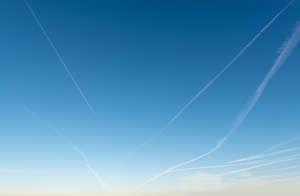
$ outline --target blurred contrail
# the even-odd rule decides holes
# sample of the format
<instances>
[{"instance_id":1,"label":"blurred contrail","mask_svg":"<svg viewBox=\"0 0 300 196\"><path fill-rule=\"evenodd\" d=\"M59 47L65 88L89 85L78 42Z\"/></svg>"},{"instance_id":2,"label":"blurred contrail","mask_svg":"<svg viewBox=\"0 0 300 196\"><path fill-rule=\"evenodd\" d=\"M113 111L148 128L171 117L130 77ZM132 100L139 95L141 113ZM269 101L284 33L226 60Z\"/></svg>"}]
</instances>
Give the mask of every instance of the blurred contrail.
<instances>
[{"instance_id":1,"label":"blurred contrail","mask_svg":"<svg viewBox=\"0 0 300 196\"><path fill-rule=\"evenodd\" d=\"M79 93L87 105L89 109L92 113L95 113L95 111L91 105L90 105L88 100L81 89L78 83L75 79L73 75L66 64L64 60L58 51L54 43L50 38L47 32L41 23L39 19L35 13L31 6L27 0L24 0L24 2L28 9L31 14L42 32L44 36L47 40L57 57L59 61L63 66L65 70L69 76Z\"/></svg>"},{"instance_id":2,"label":"blurred contrail","mask_svg":"<svg viewBox=\"0 0 300 196\"><path fill-rule=\"evenodd\" d=\"M71 146L73 150L79 154L82 158L84 162L86 167L92 174L96 179L101 186L105 188L107 187L107 185L104 181L99 175L96 170L92 167L85 153L80 149L70 140L64 135L59 131L56 129L55 128L55 133L62 138Z\"/></svg>"},{"instance_id":3,"label":"blurred contrail","mask_svg":"<svg viewBox=\"0 0 300 196\"><path fill-rule=\"evenodd\" d=\"M270 153L261 154L248 157L236 160L234 160L226 163L236 163L241 162L250 161L258 159L262 159L268 157L281 154L285 153L292 152L300 150L300 148L298 147L294 148L291 148L278 151Z\"/></svg>"},{"instance_id":4,"label":"blurred contrail","mask_svg":"<svg viewBox=\"0 0 300 196\"><path fill-rule=\"evenodd\" d=\"M296 160L300 158L299 155L297 156L292 156L286 159L277 160L265 163L258 165L253 166L246 168L235 170L234 170L221 174L223 176L231 174L234 174L243 172L258 168L272 165L285 162L292 161Z\"/></svg>"},{"instance_id":5,"label":"blurred contrail","mask_svg":"<svg viewBox=\"0 0 300 196\"><path fill-rule=\"evenodd\" d=\"M47 127L54 132L57 136L61 137L64 141L70 145L72 149L80 155L84 162L86 167L92 174L96 179L99 184L104 188L108 187L107 186L107 185L104 181L99 175L93 167L91 166L87 156L86 155L83 151L79 148L69 139L60 131L56 128L50 124L46 123ZM35 117L41 121L43 121L40 117L39 115L34 112L28 107L24 104L20 104L21 107L27 112Z\"/></svg>"},{"instance_id":6,"label":"blurred contrail","mask_svg":"<svg viewBox=\"0 0 300 196\"><path fill-rule=\"evenodd\" d=\"M259 99L263 92L266 86L270 80L283 64L286 60L293 50L297 45L300 39L300 23L297 23L297 24L291 36L283 45L282 50L279 55L272 67L262 82L256 90L254 94L246 106L241 112L238 116L231 130L222 138L221 138L213 148L207 152L195 158L178 164L169 168L154 176L148 180L142 185L144 185L148 184L154 181L160 177L163 176L177 168L191 163L195 161L199 160L213 153L218 150L231 135L238 129L245 119L249 113L253 108Z\"/></svg>"},{"instance_id":7,"label":"blurred contrail","mask_svg":"<svg viewBox=\"0 0 300 196\"><path fill-rule=\"evenodd\" d=\"M212 78L200 91L175 114L163 127L161 131L142 144L141 147L146 145L156 138L160 136L171 124L173 124L176 119L181 116L184 111L194 102L196 101L198 97L202 94L220 77L226 70L230 68L232 64L234 64L243 53L261 36L276 20L282 13L290 7L290 5L296 0L291 0L288 4L277 13L260 31L242 48L225 67Z\"/></svg>"},{"instance_id":8,"label":"blurred contrail","mask_svg":"<svg viewBox=\"0 0 300 196\"><path fill-rule=\"evenodd\" d=\"M299 137L295 137L297 138L293 138L287 141L280 142L280 143L275 145L271 147L266 150L265 151L265 152L269 152L275 150L273 149L279 148L283 146L288 145L300 139Z\"/></svg>"},{"instance_id":9,"label":"blurred contrail","mask_svg":"<svg viewBox=\"0 0 300 196\"><path fill-rule=\"evenodd\" d=\"M251 165L261 163L264 161L251 161L253 162L248 162L233 164L216 165L205 166L199 167L188 168L178 169L173 170L173 172L177 172L188 171L194 170L211 169L223 168L232 167L237 167L245 165Z\"/></svg>"},{"instance_id":10,"label":"blurred contrail","mask_svg":"<svg viewBox=\"0 0 300 196\"><path fill-rule=\"evenodd\" d=\"M261 163L266 161L258 160L256 159L262 159L273 156L283 154L300 150L300 147L294 147L296 148L291 148L278 151L270 153L261 154L247 157L236 160L226 162L226 164L222 165L215 165L198 167L190 168L186 168L173 170L173 172L180 171L201 170L199 169L211 169L229 167L233 167L245 165L251 165Z\"/></svg>"}]
</instances>

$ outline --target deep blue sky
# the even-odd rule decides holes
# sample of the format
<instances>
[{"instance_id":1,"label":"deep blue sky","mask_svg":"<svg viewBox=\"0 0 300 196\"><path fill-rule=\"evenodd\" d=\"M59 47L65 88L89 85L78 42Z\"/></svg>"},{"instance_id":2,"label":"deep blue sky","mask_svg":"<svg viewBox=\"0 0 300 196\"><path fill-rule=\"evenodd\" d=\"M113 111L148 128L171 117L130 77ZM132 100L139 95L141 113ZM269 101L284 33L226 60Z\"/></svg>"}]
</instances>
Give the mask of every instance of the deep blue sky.
<instances>
[{"instance_id":1,"label":"deep blue sky","mask_svg":"<svg viewBox=\"0 0 300 196\"><path fill-rule=\"evenodd\" d=\"M202 87L286 4L289 0L217 1L213 0L193 1L158 0L150 1L78 1L47 1L29 0L30 3L73 74L97 114L92 114L82 99L24 4L22 0L2 0L0 4L0 21L1 31L0 42L1 64L0 81L1 91L0 114L1 120L0 169L23 169L25 173L0 175L0 183L9 190L18 188L25 191L38 182L37 190L46 191L44 187L67 191L74 185L81 184L84 190L97 190L98 186L93 177L86 170L79 155L61 138L57 137L48 126L56 127L85 152L94 166L111 185L118 187L135 186L160 171L174 164L191 158L206 151L231 128L236 116L260 83L276 59L279 49L300 17L299 13L300 3L297 1L284 13L277 20L216 83L195 102L162 136L133 154L144 141L161 130L164 124ZM299 60L300 48L297 48L284 66L271 81L260 100L241 127L220 150L206 159L193 164L193 166L218 163L261 152L273 145L299 135L300 127L298 122L300 93ZM24 107L30 109L34 114L27 111Z\"/></svg>"}]
</instances>

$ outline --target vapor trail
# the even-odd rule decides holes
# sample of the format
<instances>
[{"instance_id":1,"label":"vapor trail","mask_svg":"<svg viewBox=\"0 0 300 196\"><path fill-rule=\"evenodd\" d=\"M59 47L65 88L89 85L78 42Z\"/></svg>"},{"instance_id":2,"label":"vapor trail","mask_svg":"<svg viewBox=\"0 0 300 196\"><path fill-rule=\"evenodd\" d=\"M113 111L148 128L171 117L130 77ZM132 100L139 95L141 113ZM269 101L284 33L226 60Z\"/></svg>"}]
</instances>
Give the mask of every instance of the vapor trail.
<instances>
[{"instance_id":1,"label":"vapor trail","mask_svg":"<svg viewBox=\"0 0 300 196\"><path fill-rule=\"evenodd\" d=\"M230 171L222 174L220 175L224 176L226 175L239 173L247 171L258 168L272 165L285 162L296 160L300 158L299 156L294 156L291 158L279 160L274 161L265 163L263 164L252 166L250 167L237 170Z\"/></svg>"},{"instance_id":2,"label":"vapor trail","mask_svg":"<svg viewBox=\"0 0 300 196\"><path fill-rule=\"evenodd\" d=\"M249 42L237 53L229 63L208 82L200 91L175 114L163 127L161 131L153 137L143 143L141 146L145 146L146 145L156 138L160 136L170 125L174 123L178 117L180 117L183 112L194 102L196 101L198 97L204 93L224 72L231 67L231 65L235 63L242 54L260 37L276 20L282 13L290 7L290 5L296 0L292 0L284 7L266 24Z\"/></svg>"},{"instance_id":3,"label":"vapor trail","mask_svg":"<svg viewBox=\"0 0 300 196\"><path fill-rule=\"evenodd\" d=\"M286 153L295 151L300 150L300 148L298 147L296 148L291 148L287 149L274 152L270 153L261 154L257 155L244 158L236 160L234 160L226 163L235 163L249 161L253 160L260 159L276 155Z\"/></svg>"},{"instance_id":4,"label":"vapor trail","mask_svg":"<svg viewBox=\"0 0 300 196\"><path fill-rule=\"evenodd\" d=\"M232 164L218 165L204 166L200 167L186 168L173 170L173 172L188 171L194 170L209 169L225 168L228 167L236 167L246 165L251 165L255 164L262 163L262 161L254 161L252 162L248 162L242 163Z\"/></svg>"},{"instance_id":5,"label":"vapor trail","mask_svg":"<svg viewBox=\"0 0 300 196\"><path fill-rule=\"evenodd\" d=\"M195 161L199 160L213 153L218 150L231 135L238 129L245 119L249 113L253 108L259 99L263 92L266 86L270 80L283 64L296 46L300 39L300 23L297 23L297 24L291 36L283 45L282 50L279 55L272 67L262 82L256 90L254 94L246 106L241 112L238 116L231 130L222 138L221 138L213 148L207 152L193 159L180 163L165 170L160 173L159 173L148 180L142 185L144 185L148 184L154 181L160 177L163 176L177 168L191 163Z\"/></svg>"},{"instance_id":6,"label":"vapor trail","mask_svg":"<svg viewBox=\"0 0 300 196\"><path fill-rule=\"evenodd\" d=\"M174 170L174 172L179 171L188 171L192 170L209 169L222 168L229 167L233 167L247 165L251 165L261 163L266 161L258 160L256 159L262 159L273 156L286 153L292 152L300 150L299 146L295 148L291 148L278 151L270 153L261 154L247 157L236 160L230 161L223 165L218 165L204 166L200 167L188 168L178 169Z\"/></svg>"},{"instance_id":7,"label":"vapor trail","mask_svg":"<svg viewBox=\"0 0 300 196\"><path fill-rule=\"evenodd\" d=\"M92 113L95 113L95 111L91 105L90 105L88 100L81 89L78 83L75 79L65 62L60 54L57 49L54 43L50 38L47 32L41 23L39 19L35 13L31 6L27 0L24 0L24 2L26 6L36 22L38 26L42 32L45 38L46 38L52 49L56 55L59 61L63 66L65 70L69 76L79 93L87 105L89 109Z\"/></svg>"},{"instance_id":8,"label":"vapor trail","mask_svg":"<svg viewBox=\"0 0 300 196\"><path fill-rule=\"evenodd\" d=\"M297 138L293 138L287 141L280 142L280 143L273 146L266 150L265 152L269 152L275 150L273 149L279 148L283 146L288 145L300 139L299 137L295 137Z\"/></svg>"},{"instance_id":9,"label":"vapor trail","mask_svg":"<svg viewBox=\"0 0 300 196\"><path fill-rule=\"evenodd\" d=\"M55 128L55 133L62 138L71 146L73 150L79 154L82 158L84 162L86 167L96 179L99 184L106 189L107 185L104 181L99 175L96 170L92 167L85 153L80 149L70 140L64 135L59 131L56 129Z\"/></svg>"}]
</instances>

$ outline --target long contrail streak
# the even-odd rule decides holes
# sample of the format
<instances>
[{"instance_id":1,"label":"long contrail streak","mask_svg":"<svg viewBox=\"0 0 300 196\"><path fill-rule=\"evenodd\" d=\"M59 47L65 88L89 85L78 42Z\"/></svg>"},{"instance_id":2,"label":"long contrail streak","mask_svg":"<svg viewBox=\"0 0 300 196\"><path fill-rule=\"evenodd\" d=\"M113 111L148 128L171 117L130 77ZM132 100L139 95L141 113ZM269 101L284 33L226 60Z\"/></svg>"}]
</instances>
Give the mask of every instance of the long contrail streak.
<instances>
[{"instance_id":1,"label":"long contrail streak","mask_svg":"<svg viewBox=\"0 0 300 196\"><path fill-rule=\"evenodd\" d=\"M82 158L84 162L86 167L96 179L99 184L106 189L107 185L104 181L99 175L96 170L92 167L88 159L88 158L84 152L80 149L70 140L64 135L59 131L56 129L55 128L55 133L62 138L71 146L73 150L79 154Z\"/></svg>"},{"instance_id":2,"label":"long contrail streak","mask_svg":"<svg viewBox=\"0 0 300 196\"><path fill-rule=\"evenodd\" d=\"M222 138L221 138L213 148L207 152L195 158L178 164L169 168L154 176L148 180L142 185L148 184L165 175L173 171L173 170L199 160L213 153L219 149L231 136L240 126L244 121L249 113L253 108L261 96L266 86L270 80L274 75L280 68L292 52L297 45L300 39L300 23L297 24L290 38L284 43L281 51L278 57L270 70L262 82L256 90L254 94L246 106L241 112L238 116L231 130Z\"/></svg>"},{"instance_id":3,"label":"long contrail streak","mask_svg":"<svg viewBox=\"0 0 300 196\"><path fill-rule=\"evenodd\" d=\"M273 146L266 150L265 152L269 152L275 150L273 149L279 148L283 146L288 145L295 142L296 141L300 139L299 137L295 137L297 138L293 138L287 141L280 142L280 143Z\"/></svg>"},{"instance_id":4,"label":"long contrail streak","mask_svg":"<svg viewBox=\"0 0 300 196\"><path fill-rule=\"evenodd\" d=\"M300 150L300 148L298 147L294 148L291 148L278 151L269 153L261 154L248 157L239 159L238 160L234 160L226 163L236 163L241 162L250 161L258 159L262 159L268 157L277 155L285 153L292 152Z\"/></svg>"},{"instance_id":5,"label":"long contrail streak","mask_svg":"<svg viewBox=\"0 0 300 196\"><path fill-rule=\"evenodd\" d=\"M183 171L197 170L206 169L212 169L230 167L236 167L246 165L252 165L265 162L262 159L274 156L292 152L299 151L300 149L300 147L294 147L296 148L291 148L278 151L270 153L260 154L243 158L236 160L226 162L226 164L222 165L212 165L199 167L187 168L177 169L172 172Z\"/></svg>"},{"instance_id":6,"label":"long contrail streak","mask_svg":"<svg viewBox=\"0 0 300 196\"><path fill-rule=\"evenodd\" d=\"M176 169L172 171L175 172L179 172L195 170L210 169L224 168L231 167L238 167L246 165L252 165L264 162L262 161L252 161L254 162L249 162L233 164L216 165L203 166L199 167L188 168Z\"/></svg>"},{"instance_id":7,"label":"long contrail streak","mask_svg":"<svg viewBox=\"0 0 300 196\"><path fill-rule=\"evenodd\" d=\"M35 13L31 6L27 0L24 0L24 2L26 6L36 22L42 32L44 36L47 40L57 57L59 61L63 66L65 70L69 76L79 93L87 105L89 109L92 113L95 113L95 111L91 105L90 105L88 100L86 96L85 96L78 83L75 79L73 75L66 64L64 60L58 51L54 43L49 36L47 32L41 23L39 19Z\"/></svg>"},{"instance_id":8,"label":"long contrail streak","mask_svg":"<svg viewBox=\"0 0 300 196\"><path fill-rule=\"evenodd\" d=\"M274 161L265 163L263 164L253 166L246 168L235 170L234 170L221 174L223 176L233 174L239 173L251 170L258 168L259 168L272 165L281 163L285 162L292 161L296 160L300 158L299 155L298 156L294 156L291 158L279 160Z\"/></svg>"},{"instance_id":9,"label":"long contrail streak","mask_svg":"<svg viewBox=\"0 0 300 196\"><path fill-rule=\"evenodd\" d=\"M198 97L204 93L224 72L229 69L248 48L266 31L276 20L282 13L290 7L290 5L296 0L291 0L288 4L277 13L260 31L242 48L225 67L212 78L200 91L175 114L169 121L165 124L160 132L143 143L141 146L145 146L146 145L156 138L163 134L163 133L169 126L175 122L177 118L179 118L186 109L193 103L198 99Z\"/></svg>"}]
</instances>

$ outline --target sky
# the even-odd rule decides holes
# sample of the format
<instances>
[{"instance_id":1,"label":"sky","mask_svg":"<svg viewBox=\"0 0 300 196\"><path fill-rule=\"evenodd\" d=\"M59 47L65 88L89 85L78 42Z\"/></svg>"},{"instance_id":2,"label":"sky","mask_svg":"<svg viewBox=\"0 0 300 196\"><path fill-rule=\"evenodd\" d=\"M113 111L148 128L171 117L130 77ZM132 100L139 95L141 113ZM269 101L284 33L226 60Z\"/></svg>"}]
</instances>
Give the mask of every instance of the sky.
<instances>
[{"instance_id":1,"label":"sky","mask_svg":"<svg viewBox=\"0 0 300 196\"><path fill-rule=\"evenodd\" d=\"M2 0L0 4L1 46L0 101L0 196L24 196L43 195L47 196L142 195L196 195L200 193L215 195L231 195L254 191L261 187L261 194L287 192L296 194L300 181L300 127L298 122L300 93L299 60L299 14L300 2L287 0L217 1L174 0L130 1L113 0L109 1L81 0L66 1L16 0ZM197 95L225 66L230 64L229 68L210 84L201 95Z\"/></svg>"}]
</instances>

